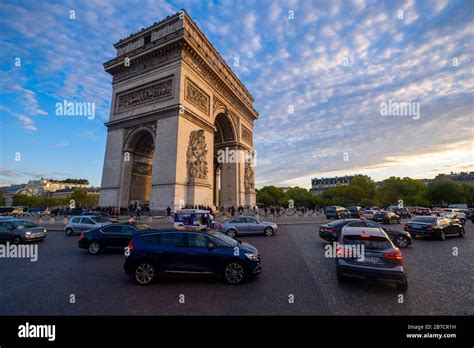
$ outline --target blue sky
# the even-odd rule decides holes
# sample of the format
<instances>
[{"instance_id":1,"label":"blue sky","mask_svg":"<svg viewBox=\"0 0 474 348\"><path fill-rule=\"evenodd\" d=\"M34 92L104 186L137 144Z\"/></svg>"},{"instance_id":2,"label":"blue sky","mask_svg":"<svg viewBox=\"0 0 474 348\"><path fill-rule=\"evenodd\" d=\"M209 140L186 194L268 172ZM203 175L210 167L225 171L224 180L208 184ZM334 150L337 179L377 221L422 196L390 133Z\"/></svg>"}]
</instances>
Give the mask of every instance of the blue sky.
<instances>
[{"instance_id":1,"label":"blue sky","mask_svg":"<svg viewBox=\"0 0 474 348\"><path fill-rule=\"evenodd\" d=\"M0 111L1 121L0 184L20 183L38 177L85 177L94 185L100 185L107 129L102 124L108 120L111 94L111 79L101 65L115 56L113 44L122 38L185 8L253 95L260 116L255 124L256 172L257 188L268 184L309 186L311 177L364 173L379 181L392 175L420 178L432 177L441 172L473 170L474 137L473 130L473 70L474 1L448 1L444 0L402 1L138 1L4 1L0 2ZM96 103L96 118L55 116L55 103L65 100ZM420 117L382 117L379 106L390 100L400 103L420 103ZM21 58L21 66L14 66L17 58ZM75 19L70 19L70 10L75 11ZM234 66L235 57L239 59L239 67Z\"/></svg>"}]
</instances>

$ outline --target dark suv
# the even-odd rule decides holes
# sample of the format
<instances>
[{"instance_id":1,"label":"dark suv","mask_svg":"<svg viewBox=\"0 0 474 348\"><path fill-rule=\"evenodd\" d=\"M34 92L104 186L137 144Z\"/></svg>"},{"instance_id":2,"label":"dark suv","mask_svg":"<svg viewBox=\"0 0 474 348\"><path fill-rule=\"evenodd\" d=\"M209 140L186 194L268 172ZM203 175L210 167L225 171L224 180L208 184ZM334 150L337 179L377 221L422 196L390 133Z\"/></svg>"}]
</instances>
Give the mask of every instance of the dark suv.
<instances>
[{"instance_id":1,"label":"dark suv","mask_svg":"<svg viewBox=\"0 0 474 348\"><path fill-rule=\"evenodd\" d=\"M349 206L345 208L349 211L352 218L359 218L363 215L362 212L362 207L358 206Z\"/></svg>"},{"instance_id":2,"label":"dark suv","mask_svg":"<svg viewBox=\"0 0 474 348\"><path fill-rule=\"evenodd\" d=\"M400 216L392 212L388 211L379 211L374 214L374 216L373 220L380 223L389 224L393 223L398 224L400 223Z\"/></svg>"},{"instance_id":3,"label":"dark suv","mask_svg":"<svg viewBox=\"0 0 474 348\"><path fill-rule=\"evenodd\" d=\"M399 249L395 247L390 239L382 229L378 228L360 228L347 226L343 228L340 242L337 247L336 267L337 273L337 278L339 282L345 281L346 276L359 277L370 279L396 283L397 287L400 291L406 291L408 287L407 275L402 263L403 258Z\"/></svg>"},{"instance_id":4,"label":"dark suv","mask_svg":"<svg viewBox=\"0 0 474 348\"><path fill-rule=\"evenodd\" d=\"M233 239L219 232L209 231L204 232L196 231L172 230L152 230L134 234L126 252L127 257L124 264L124 270L129 275L133 275L137 283L141 285L151 284L159 274L171 274L208 275L221 276L228 284L240 284L244 279L253 277L261 273L260 256L258 250L252 245Z\"/></svg>"},{"instance_id":5,"label":"dark suv","mask_svg":"<svg viewBox=\"0 0 474 348\"><path fill-rule=\"evenodd\" d=\"M329 206L325 208L325 214L327 219L347 219L351 217L351 213L345 208L340 206Z\"/></svg>"}]
</instances>

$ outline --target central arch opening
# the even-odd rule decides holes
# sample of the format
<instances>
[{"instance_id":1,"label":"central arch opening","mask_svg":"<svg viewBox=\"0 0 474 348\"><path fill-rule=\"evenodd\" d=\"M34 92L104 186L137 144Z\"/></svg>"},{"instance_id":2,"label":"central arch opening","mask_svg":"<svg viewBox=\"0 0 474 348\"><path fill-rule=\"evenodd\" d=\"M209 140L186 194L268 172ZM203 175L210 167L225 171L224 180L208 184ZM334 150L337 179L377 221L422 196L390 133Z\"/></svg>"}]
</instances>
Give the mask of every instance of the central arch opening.
<instances>
[{"instance_id":1,"label":"central arch opening","mask_svg":"<svg viewBox=\"0 0 474 348\"><path fill-rule=\"evenodd\" d=\"M150 202L151 190L152 168L154 148L154 139L150 132L142 130L136 133L132 139L129 146L130 154L130 159L132 160L129 199L129 205L136 207L138 206L149 207Z\"/></svg>"},{"instance_id":2,"label":"central arch opening","mask_svg":"<svg viewBox=\"0 0 474 348\"><path fill-rule=\"evenodd\" d=\"M214 124L216 128L214 135L214 156L213 189L213 204L217 207L232 205L234 203L231 198L230 192L231 188L231 171L234 164L228 162L229 156L224 155L234 150L236 138L233 125L228 115L224 113L221 113L216 116Z\"/></svg>"}]
</instances>

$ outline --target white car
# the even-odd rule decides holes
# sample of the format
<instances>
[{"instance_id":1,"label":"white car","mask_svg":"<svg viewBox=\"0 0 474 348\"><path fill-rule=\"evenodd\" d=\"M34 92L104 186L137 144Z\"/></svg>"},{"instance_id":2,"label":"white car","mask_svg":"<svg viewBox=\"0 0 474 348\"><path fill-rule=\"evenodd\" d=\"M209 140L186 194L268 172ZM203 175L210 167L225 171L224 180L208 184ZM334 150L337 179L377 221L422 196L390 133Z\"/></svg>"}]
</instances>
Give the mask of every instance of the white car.
<instances>
[{"instance_id":1,"label":"white car","mask_svg":"<svg viewBox=\"0 0 474 348\"><path fill-rule=\"evenodd\" d=\"M363 215L366 219L371 220L373 220L376 212L375 210L365 210L363 213Z\"/></svg>"},{"instance_id":2,"label":"white car","mask_svg":"<svg viewBox=\"0 0 474 348\"><path fill-rule=\"evenodd\" d=\"M466 214L459 209L455 208L446 208L442 210L444 211L442 212L447 213L453 214L454 218L461 220L463 222L467 221L466 220Z\"/></svg>"},{"instance_id":3,"label":"white car","mask_svg":"<svg viewBox=\"0 0 474 348\"><path fill-rule=\"evenodd\" d=\"M101 227L108 225L112 223L111 221L101 216L77 216L70 219L66 225L64 231L67 236L71 236L76 233L80 233Z\"/></svg>"}]
</instances>

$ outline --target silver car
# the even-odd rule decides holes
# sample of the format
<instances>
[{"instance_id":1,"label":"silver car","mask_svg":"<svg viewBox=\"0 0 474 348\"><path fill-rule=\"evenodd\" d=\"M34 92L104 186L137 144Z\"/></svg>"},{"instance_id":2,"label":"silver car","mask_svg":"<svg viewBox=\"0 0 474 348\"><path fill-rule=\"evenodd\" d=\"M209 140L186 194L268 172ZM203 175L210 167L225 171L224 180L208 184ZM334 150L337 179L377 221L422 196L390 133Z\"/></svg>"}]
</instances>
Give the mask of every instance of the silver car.
<instances>
[{"instance_id":1,"label":"silver car","mask_svg":"<svg viewBox=\"0 0 474 348\"><path fill-rule=\"evenodd\" d=\"M77 216L70 219L66 225L64 231L67 236L71 236L76 233L80 233L101 227L111 224L111 221L101 216Z\"/></svg>"},{"instance_id":2,"label":"silver car","mask_svg":"<svg viewBox=\"0 0 474 348\"><path fill-rule=\"evenodd\" d=\"M277 232L278 228L275 223L271 222L260 221L252 217L244 216L238 216L240 217L235 217L225 222L219 223L215 223L215 228L217 231L222 232L233 238L238 235L245 234L263 234L267 236L271 236Z\"/></svg>"}]
</instances>

